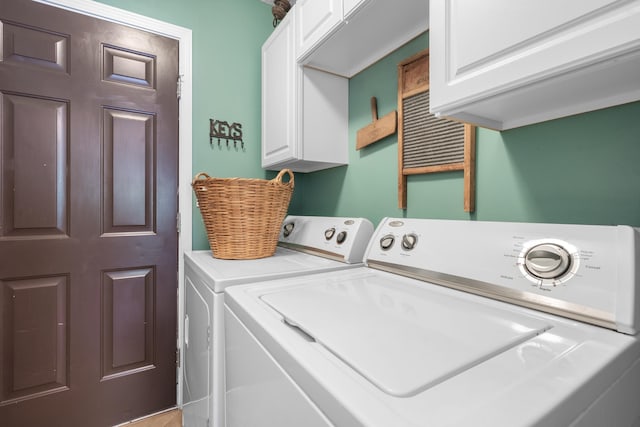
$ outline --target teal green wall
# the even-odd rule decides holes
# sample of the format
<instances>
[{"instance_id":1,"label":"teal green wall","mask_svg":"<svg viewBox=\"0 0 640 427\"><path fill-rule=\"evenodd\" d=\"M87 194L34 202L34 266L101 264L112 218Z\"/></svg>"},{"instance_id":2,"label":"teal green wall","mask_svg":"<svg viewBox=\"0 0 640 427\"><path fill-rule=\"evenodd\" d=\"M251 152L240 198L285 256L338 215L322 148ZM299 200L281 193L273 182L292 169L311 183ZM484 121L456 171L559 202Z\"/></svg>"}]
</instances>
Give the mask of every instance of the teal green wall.
<instances>
[{"instance_id":1,"label":"teal green wall","mask_svg":"<svg viewBox=\"0 0 640 427\"><path fill-rule=\"evenodd\" d=\"M406 211L397 208L397 134L388 137L359 151L354 150L356 130L371 122L369 98L377 96L379 117L397 108L397 63L428 46L428 34L424 34L350 79L349 108L350 162L348 166L309 174L304 177L301 214L348 216L365 216L377 224L383 216L511 221L640 225L640 102L633 103L502 132L481 129L477 130L477 191L476 212L470 215L463 210L463 172L449 172L408 177L408 207Z\"/></svg>"}]
</instances>

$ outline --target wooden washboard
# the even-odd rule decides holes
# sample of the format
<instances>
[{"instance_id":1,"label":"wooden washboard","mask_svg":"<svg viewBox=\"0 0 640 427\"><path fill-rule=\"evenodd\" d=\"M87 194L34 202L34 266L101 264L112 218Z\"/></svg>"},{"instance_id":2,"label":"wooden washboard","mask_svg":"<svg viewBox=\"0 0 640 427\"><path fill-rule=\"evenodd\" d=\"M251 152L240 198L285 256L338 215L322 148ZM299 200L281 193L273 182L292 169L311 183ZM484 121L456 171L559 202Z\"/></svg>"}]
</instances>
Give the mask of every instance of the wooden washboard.
<instances>
[{"instance_id":1,"label":"wooden washboard","mask_svg":"<svg viewBox=\"0 0 640 427\"><path fill-rule=\"evenodd\" d=\"M469 213L475 210L475 126L437 117L429 112L429 53L427 49L403 61L398 66L398 204L400 209L407 209L407 176L410 175L460 170L464 170L464 210Z\"/></svg>"}]
</instances>

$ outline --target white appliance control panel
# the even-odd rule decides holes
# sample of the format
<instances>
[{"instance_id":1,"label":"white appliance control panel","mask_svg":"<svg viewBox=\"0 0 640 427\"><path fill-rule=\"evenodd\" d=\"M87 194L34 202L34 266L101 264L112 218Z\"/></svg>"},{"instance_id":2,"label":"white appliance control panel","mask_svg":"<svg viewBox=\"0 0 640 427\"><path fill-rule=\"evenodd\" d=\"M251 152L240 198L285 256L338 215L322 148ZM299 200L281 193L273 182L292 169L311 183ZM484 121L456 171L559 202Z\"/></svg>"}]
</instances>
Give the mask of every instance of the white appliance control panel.
<instances>
[{"instance_id":1,"label":"white appliance control panel","mask_svg":"<svg viewBox=\"0 0 640 427\"><path fill-rule=\"evenodd\" d=\"M640 329L640 249L640 232L629 226L610 226L464 221L385 218L378 226L365 255L365 262L371 267L394 272L478 294L634 334Z\"/></svg>"},{"instance_id":2,"label":"white appliance control panel","mask_svg":"<svg viewBox=\"0 0 640 427\"><path fill-rule=\"evenodd\" d=\"M361 263L369 240L374 230L373 224L366 218L325 217L315 216L296 216L290 215L285 218L279 237L279 245L308 252L349 263Z\"/></svg>"}]
</instances>

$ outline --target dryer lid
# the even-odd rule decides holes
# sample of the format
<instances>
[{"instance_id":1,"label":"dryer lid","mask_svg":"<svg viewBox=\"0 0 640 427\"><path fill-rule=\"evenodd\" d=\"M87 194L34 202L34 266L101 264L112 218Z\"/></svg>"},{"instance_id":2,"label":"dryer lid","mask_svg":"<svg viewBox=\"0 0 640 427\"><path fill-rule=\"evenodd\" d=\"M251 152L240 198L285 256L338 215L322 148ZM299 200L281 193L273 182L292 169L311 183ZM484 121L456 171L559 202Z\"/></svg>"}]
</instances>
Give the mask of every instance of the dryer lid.
<instances>
[{"instance_id":1,"label":"dryer lid","mask_svg":"<svg viewBox=\"0 0 640 427\"><path fill-rule=\"evenodd\" d=\"M185 263L200 273L206 284L212 288L214 292L223 292L228 286L252 283L274 279L278 279L318 272L338 270L357 266L357 264L348 264L317 256L284 248L277 247L273 256L259 259L237 260L228 260L214 258L209 250L185 252Z\"/></svg>"},{"instance_id":2,"label":"dryer lid","mask_svg":"<svg viewBox=\"0 0 640 427\"><path fill-rule=\"evenodd\" d=\"M384 278L376 275L352 280L313 282L262 295L260 299L282 315L286 323L301 330L385 393L400 397L412 396L434 386L550 329L551 324L540 318L490 305L468 300L468 296L458 297L455 291L444 290L428 283L423 287L409 286L401 281L383 287Z\"/></svg>"}]
</instances>

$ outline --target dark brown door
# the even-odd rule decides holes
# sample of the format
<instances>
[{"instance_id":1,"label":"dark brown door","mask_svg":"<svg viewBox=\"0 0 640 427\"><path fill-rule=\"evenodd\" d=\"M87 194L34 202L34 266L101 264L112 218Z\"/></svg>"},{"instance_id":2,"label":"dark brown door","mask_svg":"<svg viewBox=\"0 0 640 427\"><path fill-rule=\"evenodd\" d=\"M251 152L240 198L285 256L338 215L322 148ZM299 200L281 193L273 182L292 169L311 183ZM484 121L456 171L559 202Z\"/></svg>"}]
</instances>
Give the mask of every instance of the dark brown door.
<instances>
[{"instance_id":1,"label":"dark brown door","mask_svg":"<svg viewBox=\"0 0 640 427\"><path fill-rule=\"evenodd\" d=\"M176 347L178 103L175 95L178 72L178 45L177 41L25 0L0 0L0 425L4 427L57 426L108 426L173 406L176 402Z\"/></svg>"}]
</instances>

